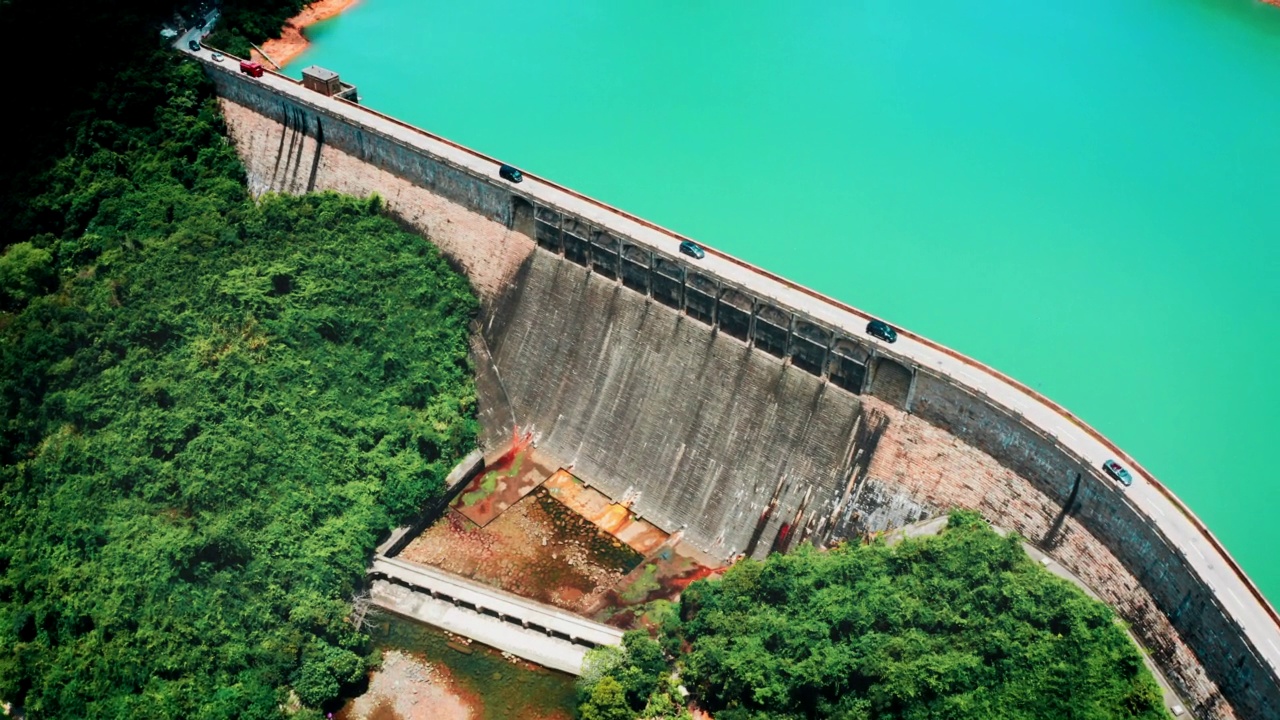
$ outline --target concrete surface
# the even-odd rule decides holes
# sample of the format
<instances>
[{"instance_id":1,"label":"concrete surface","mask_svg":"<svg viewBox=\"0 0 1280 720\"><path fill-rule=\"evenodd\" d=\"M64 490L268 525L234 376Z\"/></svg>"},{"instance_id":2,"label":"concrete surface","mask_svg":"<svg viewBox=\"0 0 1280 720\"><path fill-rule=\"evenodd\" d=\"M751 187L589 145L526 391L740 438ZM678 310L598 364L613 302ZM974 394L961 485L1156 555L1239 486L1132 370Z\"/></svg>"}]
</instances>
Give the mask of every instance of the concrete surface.
<instances>
[{"instance_id":1,"label":"concrete surface","mask_svg":"<svg viewBox=\"0 0 1280 720\"><path fill-rule=\"evenodd\" d=\"M509 625L559 637L587 648L605 645L619 645L623 634L620 630L594 622L565 611L539 603L429 567L385 557L376 557L369 571L370 577L386 579L448 602L465 607Z\"/></svg>"},{"instance_id":2,"label":"concrete surface","mask_svg":"<svg viewBox=\"0 0 1280 720\"><path fill-rule=\"evenodd\" d=\"M385 580L375 580L371 587L371 599L379 607L487 645L549 668L580 676L584 657L589 648L507 622Z\"/></svg>"}]
</instances>

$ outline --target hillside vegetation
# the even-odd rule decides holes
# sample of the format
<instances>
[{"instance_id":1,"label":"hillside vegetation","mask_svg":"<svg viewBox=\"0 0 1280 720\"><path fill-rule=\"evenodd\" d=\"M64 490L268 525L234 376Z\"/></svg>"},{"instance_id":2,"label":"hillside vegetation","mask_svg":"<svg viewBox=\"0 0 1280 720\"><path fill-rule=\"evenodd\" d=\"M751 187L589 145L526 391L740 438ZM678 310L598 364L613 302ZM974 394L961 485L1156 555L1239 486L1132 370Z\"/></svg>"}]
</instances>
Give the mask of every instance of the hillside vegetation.
<instances>
[{"instance_id":1,"label":"hillside vegetation","mask_svg":"<svg viewBox=\"0 0 1280 720\"><path fill-rule=\"evenodd\" d=\"M941 536L887 545L842 546L825 553L806 547L791 555L772 555L766 562L740 561L717 580L696 581L681 597L680 621L665 624L663 646L676 650L669 657L692 696L718 720L907 719L996 720L1000 719L1097 720L1124 718L1155 720L1167 717L1154 679L1110 610L1029 559L1016 537L1001 538L974 513L956 512ZM621 658L603 652L581 686L583 720L647 717L675 717L667 665L654 666L658 643L632 638Z\"/></svg>"},{"instance_id":2,"label":"hillside vegetation","mask_svg":"<svg viewBox=\"0 0 1280 720\"><path fill-rule=\"evenodd\" d=\"M261 718L278 716L292 690L305 705L316 708L365 675L367 639L349 623L350 604L377 536L439 493L443 476L475 444L474 391L467 355L467 327L477 305L465 279L451 271L433 246L382 217L378 202L331 196L248 198L236 153L226 142L215 99L199 68L170 52L152 50L144 63L96 86L61 155L30 186L26 220L43 230L7 247L0 261L0 404L0 696L39 718Z\"/></svg>"}]
</instances>

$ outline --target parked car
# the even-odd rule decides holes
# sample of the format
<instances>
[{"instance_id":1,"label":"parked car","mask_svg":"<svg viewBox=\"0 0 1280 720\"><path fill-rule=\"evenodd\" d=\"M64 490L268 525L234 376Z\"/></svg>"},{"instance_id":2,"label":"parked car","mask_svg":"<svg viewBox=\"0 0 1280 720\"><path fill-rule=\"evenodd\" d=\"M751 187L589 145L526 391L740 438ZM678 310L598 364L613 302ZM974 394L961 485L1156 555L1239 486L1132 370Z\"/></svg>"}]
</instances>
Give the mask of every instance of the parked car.
<instances>
[{"instance_id":1,"label":"parked car","mask_svg":"<svg viewBox=\"0 0 1280 720\"><path fill-rule=\"evenodd\" d=\"M1109 458L1102 466L1105 472L1120 483L1127 487L1132 485L1133 479L1131 474L1115 460Z\"/></svg>"},{"instance_id":2,"label":"parked car","mask_svg":"<svg viewBox=\"0 0 1280 720\"><path fill-rule=\"evenodd\" d=\"M892 327L886 323L880 320L871 320L866 329L867 333L886 342L891 343L895 342L897 338L897 331Z\"/></svg>"},{"instance_id":3,"label":"parked car","mask_svg":"<svg viewBox=\"0 0 1280 720\"><path fill-rule=\"evenodd\" d=\"M509 165L504 164L500 166L499 173L500 177L514 183L520 183L523 179L523 175L521 171L514 167Z\"/></svg>"},{"instance_id":4,"label":"parked car","mask_svg":"<svg viewBox=\"0 0 1280 720\"><path fill-rule=\"evenodd\" d=\"M201 47L200 43L196 40L193 39L188 42L188 46L191 51L196 52L200 51Z\"/></svg>"},{"instance_id":5,"label":"parked car","mask_svg":"<svg viewBox=\"0 0 1280 720\"><path fill-rule=\"evenodd\" d=\"M705 258L705 251L700 246L693 242L688 240L680 242L679 251L684 254L699 260Z\"/></svg>"}]
</instances>

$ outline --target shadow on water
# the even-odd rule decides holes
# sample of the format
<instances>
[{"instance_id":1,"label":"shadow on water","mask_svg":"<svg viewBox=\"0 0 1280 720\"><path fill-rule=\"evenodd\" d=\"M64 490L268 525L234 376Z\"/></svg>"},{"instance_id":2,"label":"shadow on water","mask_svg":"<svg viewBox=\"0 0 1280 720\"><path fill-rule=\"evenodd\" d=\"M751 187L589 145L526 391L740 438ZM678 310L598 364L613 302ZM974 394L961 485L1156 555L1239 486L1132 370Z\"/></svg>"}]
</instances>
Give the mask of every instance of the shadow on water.
<instances>
[{"instance_id":1,"label":"shadow on water","mask_svg":"<svg viewBox=\"0 0 1280 720\"><path fill-rule=\"evenodd\" d=\"M503 657L499 651L477 643L466 645L453 640L441 630L386 612L369 628L374 645L383 651L398 650L447 668L456 684L455 690L474 702L477 720L505 720L513 717L531 720L570 720L573 716L575 690L572 676L518 660L514 662Z\"/></svg>"}]
</instances>

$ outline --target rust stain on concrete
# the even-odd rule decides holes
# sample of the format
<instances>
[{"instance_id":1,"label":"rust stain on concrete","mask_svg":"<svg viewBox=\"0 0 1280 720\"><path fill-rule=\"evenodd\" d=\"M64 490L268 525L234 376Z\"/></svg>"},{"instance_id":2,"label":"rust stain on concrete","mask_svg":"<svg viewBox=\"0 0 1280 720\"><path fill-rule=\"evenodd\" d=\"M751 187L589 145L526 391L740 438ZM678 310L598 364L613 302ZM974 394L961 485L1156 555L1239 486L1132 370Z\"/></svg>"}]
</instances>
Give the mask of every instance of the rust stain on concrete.
<instances>
[{"instance_id":1,"label":"rust stain on concrete","mask_svg":"<svg viewBox=\"0 0 1280 720\"><path fill-rule=\"evenodd\" d=\"M556 499L609 534L620 540L642 555L647 556L667 541L669 535L650 523L633 515L631 509L625 504L617 503L593 488L588 487L566 470L560 469L546 479L545 486Z\"/></svg>"}]
</instances>

